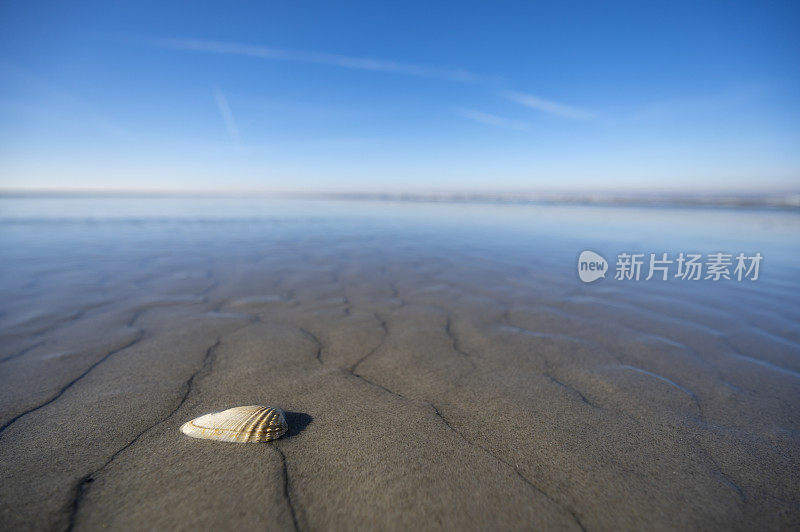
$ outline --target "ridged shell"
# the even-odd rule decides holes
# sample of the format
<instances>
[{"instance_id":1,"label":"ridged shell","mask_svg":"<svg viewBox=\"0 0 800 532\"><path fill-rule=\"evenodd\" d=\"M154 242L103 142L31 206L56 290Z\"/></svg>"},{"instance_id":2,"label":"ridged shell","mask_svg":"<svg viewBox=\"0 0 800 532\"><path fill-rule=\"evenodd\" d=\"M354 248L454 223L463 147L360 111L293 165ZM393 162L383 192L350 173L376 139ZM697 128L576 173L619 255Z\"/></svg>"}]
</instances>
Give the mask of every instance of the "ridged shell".
<instances>
[{"instance_id":1,"label":"ridged shell","mask_svg":"<svg viewBox=\"0 0 800 532\"><path fill-rule=\"evenodd\" d=\"M284 413L281 409L254 405L236 407L219 412L201 416L186 423L179 429L186 435L197 438L246 443L265 442L279 438L287 432L288 428Z\"/></svg>"}]
</instances>

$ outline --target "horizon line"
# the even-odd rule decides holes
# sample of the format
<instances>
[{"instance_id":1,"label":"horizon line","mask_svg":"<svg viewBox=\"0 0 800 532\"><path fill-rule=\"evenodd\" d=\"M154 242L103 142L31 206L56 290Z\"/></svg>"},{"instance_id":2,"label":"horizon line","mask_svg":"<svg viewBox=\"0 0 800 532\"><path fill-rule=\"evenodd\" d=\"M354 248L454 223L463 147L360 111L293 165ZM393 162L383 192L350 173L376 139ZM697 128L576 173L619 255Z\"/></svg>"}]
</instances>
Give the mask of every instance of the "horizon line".
<instances>
[{"instance_id":1,"label":"horizon line","mask_svg":"<svg viewBox=\"0 0 800 532\"><path fill-rule=\"evenodd\" d=\"M13 198L228 198L260 197L265 198L355 201L375 201L425 203L522 204L617 206L672 207L763 208L789 210L800 210L800 189L786 189L758 192L737 190L718 191L634 190L623 191L599 190L578 190L476 191L349 191L229 190L101 189L44 189L0 188L0 199Z\"/></svg>"}]
</instances>

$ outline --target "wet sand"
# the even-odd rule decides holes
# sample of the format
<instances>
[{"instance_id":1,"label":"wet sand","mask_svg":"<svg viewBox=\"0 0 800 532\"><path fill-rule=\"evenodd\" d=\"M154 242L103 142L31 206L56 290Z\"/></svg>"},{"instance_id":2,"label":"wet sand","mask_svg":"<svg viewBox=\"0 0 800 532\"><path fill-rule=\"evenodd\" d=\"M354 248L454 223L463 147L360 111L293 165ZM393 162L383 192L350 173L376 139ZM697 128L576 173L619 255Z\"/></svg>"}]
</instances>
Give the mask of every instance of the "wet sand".
<instances>
[{"instance_id":1,"label":"wet sand","mask_svg":"<svg viewBox=\"0 0 800 532\"><path fill-rule=\"evenodd\" d=\"M233 529L239 527L282 530L423 529L788 529L800 527L800 313L792 270L778 268L762 284L717 286L661 283L581 285L560 253L520 256L488 238L460 241L444 231L382 232L351 227L316 231L279 221L268 224L198 225L187 234L135 223L121 226L24 224L6 233L0 341L0 464L0 521L3 529ZM246 403L277 406L286 410L291 432L269 444L226 444L189 438L179 432L180 424L199 415Z\"/></svg>"}]
</instances>

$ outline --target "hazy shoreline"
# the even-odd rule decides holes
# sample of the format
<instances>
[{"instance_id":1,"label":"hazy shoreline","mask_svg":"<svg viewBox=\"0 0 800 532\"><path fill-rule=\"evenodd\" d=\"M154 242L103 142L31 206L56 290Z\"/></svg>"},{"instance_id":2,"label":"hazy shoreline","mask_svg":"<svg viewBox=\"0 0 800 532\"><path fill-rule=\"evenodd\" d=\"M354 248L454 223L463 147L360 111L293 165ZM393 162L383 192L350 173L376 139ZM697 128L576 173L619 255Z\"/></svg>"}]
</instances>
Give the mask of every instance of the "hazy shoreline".
<instances>
[{"instance_id":1,"label":"hazy shoreline","mask_svg":"<svg viewBox=\"0 0 800 532\"><path fill-rule=\"evenodd\" d=\"M680 193L670 192L648 193L568 192L494 193L449 193L331 192L195 191L78 190L0 190L0 198L207 198L262 198L312 200L332 200L381 202L491 204L530 205L640 207L663 208L698 208L800 210L800 192L794 191L767 193Z\"/></svg>"}]
</instances>

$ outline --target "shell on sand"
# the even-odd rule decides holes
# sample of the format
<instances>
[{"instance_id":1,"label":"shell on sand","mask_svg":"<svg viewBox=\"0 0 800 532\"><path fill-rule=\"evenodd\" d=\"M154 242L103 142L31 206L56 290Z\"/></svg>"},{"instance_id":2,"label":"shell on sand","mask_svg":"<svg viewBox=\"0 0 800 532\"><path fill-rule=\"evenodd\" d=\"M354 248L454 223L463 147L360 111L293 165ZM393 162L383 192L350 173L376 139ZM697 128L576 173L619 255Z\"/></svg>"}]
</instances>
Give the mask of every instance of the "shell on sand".
<instances>
[{"instance_id":1,"label":"shell on sand","mask_svg":"<svg viewBox=\"0 0 800 532\"><path fill-rule=\"evenodd\" d=\"M254 405L235 407L219 412L201 416L182 425L180 430L185 434L191 437L231 442L253 443L258 442L265 442L279 438L287 432L288 427L283 410L277 408Z\"/></svg>"}]
</instances>

